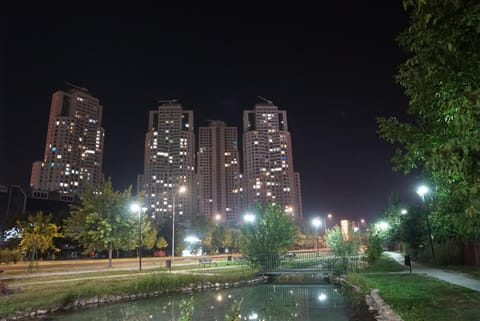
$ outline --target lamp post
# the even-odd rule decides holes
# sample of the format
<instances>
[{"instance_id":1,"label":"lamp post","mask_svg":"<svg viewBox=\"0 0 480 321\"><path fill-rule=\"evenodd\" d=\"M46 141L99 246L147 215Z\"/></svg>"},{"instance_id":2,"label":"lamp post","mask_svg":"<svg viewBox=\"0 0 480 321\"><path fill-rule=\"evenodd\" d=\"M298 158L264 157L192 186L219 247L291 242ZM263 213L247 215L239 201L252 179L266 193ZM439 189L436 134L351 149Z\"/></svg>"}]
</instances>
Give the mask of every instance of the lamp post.
<instances>
[{"instance_id":1,"label":"lamp post","mask_svg":"<svg viewBox=\"0 0 480 321\"><path fill-rule=\"evenodd\" d=\"M139 236L138 243L138 249L137 253L139 262L139 271L143 270L142 269L142 254L141 250L142 246L142 239L141 224L142 212L145 213L147 209L146 207L140 207L140 205L136 203L133 203L130 207L131 211L138 214L138 232Z\"/></svg>"},{"instance_id":2,"label":"lamp post","mask_svg":"<svg viewBox=\"0 0 480 321\"><path fill-rule=\"evenodd\" d=\"M435 259L435 254L434 250L432 233L430 223L428 218L428 214L429 213L425 212L425 218L426 220L429 237L430 245L431 246L432 258ZM422 203L424 203L426 194L429 193L429 189L427 186L423 185L419 186L416 192L421 197L422 201Z\"/></svg>"},{"instance_id":3,"label":"lamp post","mask_svg":"<svg viewBox=\"0 0 480 321\"><path fill-rule=\"evenodd\" d=\"M172 262L174 261L175 253L175 209L176 197L177 191L174 191L172 195ZM180 186L178 190L178 193L182 194L183 193L186 191L186 187L184 186Z\"/></svg>"},{"instance_id":4,"label":"lamp post","mask_svg":"<svg viewBox=\"0 0 480 321\"><path fill-rule=\"evenodd\" d=\"M317 217L312 220L312 224L315 228L316 232L316 250L318 256L318 229L322 224L321 219Z\"/></svg>"}]
</instances>

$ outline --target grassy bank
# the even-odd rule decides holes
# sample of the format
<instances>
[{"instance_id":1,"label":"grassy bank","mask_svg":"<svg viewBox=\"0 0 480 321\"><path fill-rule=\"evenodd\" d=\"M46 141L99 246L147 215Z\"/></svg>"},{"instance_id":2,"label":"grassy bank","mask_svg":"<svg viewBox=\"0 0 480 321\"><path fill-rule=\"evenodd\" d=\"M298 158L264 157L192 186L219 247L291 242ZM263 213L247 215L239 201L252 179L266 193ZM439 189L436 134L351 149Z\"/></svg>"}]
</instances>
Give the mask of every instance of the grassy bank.
<instances>
[{"instance_id":1,"label":"grassy bank","mask_svg":"<svg viewBox=\"0 0 480 321\"><path fill-rule=\"evenodd\" d=\"M248 269L237 267L229 267L231 268L203 269L209 275L159 273L139 274L135 276L131 273L113 278L91 278L91 273L84 276L76 274L76 279L67 279L63 282L51 282L53 277L57 281L64 276L37 277L32 284L30 279L18 279L6 282L7 288L14 290L13 294L0 296L0 318L10 317L21 312L27 312L68 305L78 299L90 298L95 296L151 293L157 291L170 291L193 284L200 284L220 282L231 282L253 278L254 274Z\"/></svg>"},{"instance_id":2,"label":"grassy bank","mask_svg":"<svg viewBox=\"0 0 480 321\"><path fill-rule=\"evenodd\" d=\"M348 280L360 286L365 293L369 293L373 289L379 289L381 297L406 321L448 321L452 320L461 321L476 321L480 320L480 293L461 287L457 286L429 277L419 275L401 274L393 274L399 265L393 261L389 263L390 259L382 256L378 263L368 270L377 273L357 273L348 275Z\"/></svg>"}]
</instances>

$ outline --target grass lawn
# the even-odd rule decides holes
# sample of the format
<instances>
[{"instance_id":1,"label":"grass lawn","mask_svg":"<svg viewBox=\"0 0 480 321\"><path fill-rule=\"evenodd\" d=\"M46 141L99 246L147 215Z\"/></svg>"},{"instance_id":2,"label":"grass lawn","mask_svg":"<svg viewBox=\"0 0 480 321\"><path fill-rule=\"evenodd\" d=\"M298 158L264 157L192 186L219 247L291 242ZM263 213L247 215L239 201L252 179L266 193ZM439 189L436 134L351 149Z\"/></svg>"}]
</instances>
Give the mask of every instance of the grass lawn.
<instances>
[{"instance_id":1,"label":"grass lawn","mask_svg":"<svg viewBox=\"0 0 480 321\"><path fill-rule=\"evenodd\" d=\"M378 264L364 271L377 273L357 273L348 275L348 280L360 286L366 293L374 289L379 289L382 297L405 321L480 321L480 293L444 282L436 279L420 275L400 274L393 274L387 272L395 272L395 266L387 262L390 258L382 257ZM392 261L395 264L404 270L400 265Z\"/></svg>"},{"instance_id":2,"label":"grass lawn","mask_svg":"<svg viewBox=\"0 0 480 321\"><path fill-rule=\"evenodd\" d=\"M148 293L156 291L173 290L193 284L204 284L208 282L232 282L245 279L252 279L255 275L250 269L240 266L223 267L219 266L212 269L195 266L199 271L205 274L182 274L148 270L141 274L137 271L112 271L112 274L117 274L115 278L102 277L93 279L92 277L105 276L105 272L69 275L29 278L12 279L4 282L8 289L15 290L14 294L0 296L0 318L14 315L18 311L26 312L66 305L80 298L88 298L98 295L115 295ZM191 269L192 265L187 267Z\"/></svg>"}]
</instances>

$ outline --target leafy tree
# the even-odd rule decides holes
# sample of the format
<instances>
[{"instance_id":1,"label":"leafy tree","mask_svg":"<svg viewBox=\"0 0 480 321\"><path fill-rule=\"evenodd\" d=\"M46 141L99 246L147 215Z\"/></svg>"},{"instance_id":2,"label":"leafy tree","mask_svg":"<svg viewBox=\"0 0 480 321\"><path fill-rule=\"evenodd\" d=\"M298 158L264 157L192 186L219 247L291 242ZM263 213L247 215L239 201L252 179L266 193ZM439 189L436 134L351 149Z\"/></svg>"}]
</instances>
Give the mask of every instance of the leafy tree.
<instances>
[{"instance_id":1,"label":"leafy tree","mask_svg":"<svg viewBox=\"0 0 480 321\"><path fill-rule=\"evenodd\" d=\"M279 263L281 254L285 252L293 246L294 242L295 230L292 218L283 212L279 205L268 204L263 209L258 206L257 213L259 216L254 224L245 224L242 229L242 233L241 252L249 261L252 266L257 267L262 267L268 264L274 266Z\"/></svg>"},{"instance_id":2,"label":"leafy tree","mask_svg":"<svg viewBox=\"0 0 480 321\"><path fill-rule=\"evenodd\" d=\"M402 216L402 223L400 224L398 233L399 235L399 240L405 244L406 246L405 252L413 257L417 257L418 255L419 249L427 245L428 239L428 235L425 218L425 209L421 207L410 207L408 215Z\"/></svg>"},{"instance_id":3,"label":"leafy tree","mask_svg":"<svg viewBox=\"0 0 480 321\"><path fill-rule=\"evenodd\" d=\"M424 174L435 187L435 197L432 204L433 214L441 216L452 215L457 237L480 239L480 142L478 138L480 134L480 43L479 39L480 11L480 3L474 0L419 1L414 0L404 0L404 5L410 16L410 26L400 34L397 40L411 55L400 68L397 80L404 88L409 100L408 113L412 121L402 122L395 117L385 118L378 118L380 136L387 141L398 146L393 157L394 170L402 170L407 173L415 168L421 168Z\"/></svg>"},{"instance_id":4,"label":"leafy tree","mask_svg":"<svg viewBox=\"0 0 480 321\"><path fill-rule=\"evenodd\" d=\"M295 227L295 248L299 249L303 249L305 248L306 240L306 235L302 233L302 231L297 227Z\"/></svg>"},{"instance_id":5,"label":"leafy tree","mask_svg":"<svg viewBox=\"0 0 480 321\"><path fill-rule=\"evenodd\" d=\"M164 249L164 248L168 247L169 244L168 243L166 239L162 236L160 236L157 240L155 246L160 249Z\"/></svg>"},{"instance_id":6,"label":"leafy tree","mask_svg":"<svg viewBox=\"0 0 480 321\"><path fill-rule=\"evenodd\" d=\"M232 243L232 234L231 230L228 229L223 226L217 226L213 232L212 237L212 245L217 249L222 249L230 247Z\"/></svg>"},{"instance_id":7,"label":"leafy tree","mask_svg":"<svg viewBox=\"0 0 480 321\"><path fill-rule=\"evenodd\" d=\"M401 223L401 219L403 215L402 211L407 209L406 208L398 196L392 194L389 198L387 207L380 216L380 219L388 224L389 228L389 233L386 234L383 240L384 243L389 245L394 242L398 241L399 237L398 236L398 229Z\"/></svg>"},{"instance_id":8,"label":"leafy tree","mask_svg":"<svg viewBox=\"0 0 480 321\"><path fill-rule=\"evenodd\" d=\"M382 245L382 241L380 237L375 233L370 233L367 240L367 249L366 247L367 260L369 264L372 264L380 257L383 250Z\"/></svg>"},{"instance_id":9,"label":"leafy tree","mask_svg":"<svg viewBox=\"0 0 480 321\"><path fill-rule=\"evenodd\" d=\"M357 254L359 249L360 244L360 240L356 235L351 233L345 238L338 226L335 226L331 229L327 229L326 240L327 244L335 255L340 257L344 257Z\"/></svg>"},{"instance_id":10,"label":"leafy tree","mask_svg":"<svg viewBox=\"0 0 480 321\"><path fill-rule=\"evenodd\" d=\"M237 252L237 254L240 250L241 239L242 235L240 230L238 229L231 229L232 237L232 242L230 248L231 246L231 252Z\"/></svg>"},{"instance_id":11,"label":"leafy tree","mask_svg":"<svg viewBox=\"0 0 480 321\"><path fill-rule=\"evenodd\" d=\"M41 211L36 213L36 215L29 215L26 221L17 221L20 233L21 240L19 244L20 249L30 254L30 260L34 261L38 259L38 254L44 254L46 251L51 250L58 253L59 249L54 246L54 238L64 237L59 231L59 227L55 224L51 223L52 215L44 215Z\"/></svg>"},{"instance_id":12,"label":"leafy tree","mask_svg":"<svg viewBox=\"0 0 480 321\"><path fill-rule=\"evenodd\" d=\"M148 250L150 250L154 248L157 242L158 238L158 233L154 226L150 216L147 214L142 213L141 215L143 215L142 220L141 228L142 236L142 248Z\"/></svg>"},{"instance_id":13,"label":"leafy tree","mask_svg":"<svg viewBox=\"0 0 480 321\"><path fill-rule=\"evenodd\" d=\"M134 247L136 236L136 217L132 217L129 206L131 202L131 187L122 192L115 191L112 186L111 180L107 180L98 190L92 186L88 186L85 192L80 194L80 205L72 205L71 216L65 220L65 234L81 244L88 250L107 250L109 259L109 267L112 267L112 252L114 248L130 248Z\"/></svg>"}]
</instances>

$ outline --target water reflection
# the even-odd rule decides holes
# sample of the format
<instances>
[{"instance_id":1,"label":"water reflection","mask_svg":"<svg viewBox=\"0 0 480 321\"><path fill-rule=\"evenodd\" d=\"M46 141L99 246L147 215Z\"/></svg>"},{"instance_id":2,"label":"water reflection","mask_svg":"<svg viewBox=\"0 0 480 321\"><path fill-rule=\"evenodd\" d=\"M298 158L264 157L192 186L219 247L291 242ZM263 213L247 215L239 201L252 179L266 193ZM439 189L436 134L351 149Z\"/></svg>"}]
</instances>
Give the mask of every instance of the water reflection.
<instances>
[{"instance_id":1,"label":"water reflection","mask_svg":"<svg viewBox=\"0 0 480 321\"><path fill-rule=\"evenodd\" d=\"M268 284L193 294L195 305L193 320L205 320L223 321L234 302L242 300L241 306L242 320L266 320L270 321L311 320L334 320L338 321L350 320L352 305L349 299L336 288L328 284L317 284L313 285L301 284ZM170 321L177 320L180 316L178 306L182 298L188 298L188 295L177 295L166 297L161 297L101 306L97 308L80 310L50 316L49 320L55 321L59 320L72 321L105 321L110 320L133 321Z\"/></svg>"}]
</instances>

